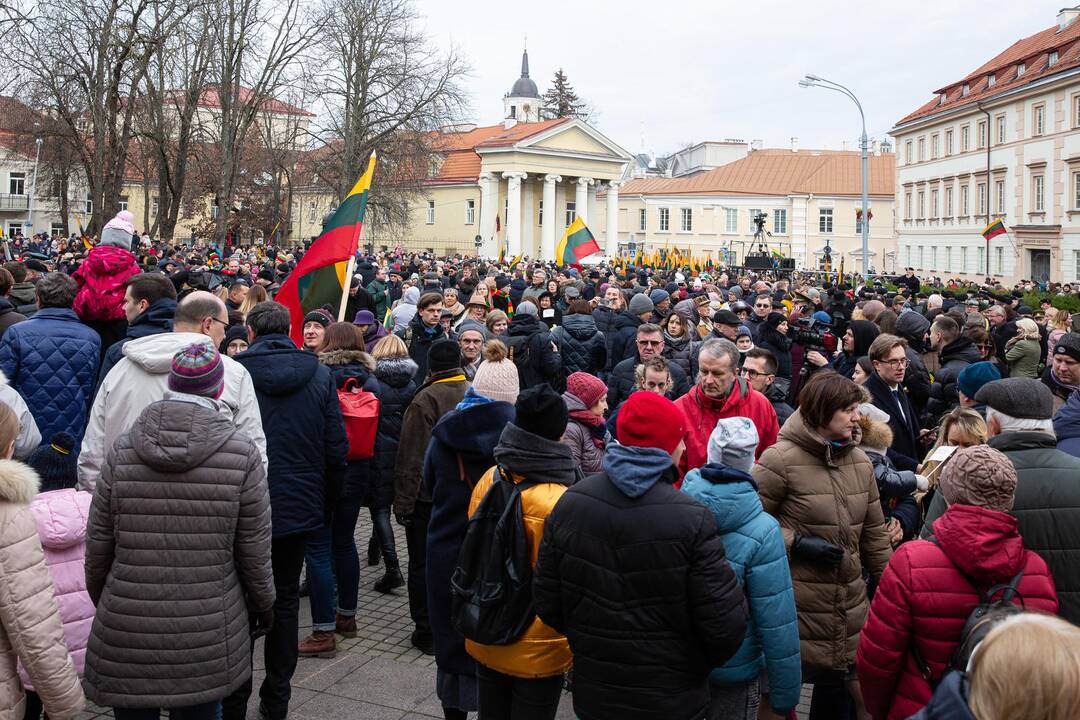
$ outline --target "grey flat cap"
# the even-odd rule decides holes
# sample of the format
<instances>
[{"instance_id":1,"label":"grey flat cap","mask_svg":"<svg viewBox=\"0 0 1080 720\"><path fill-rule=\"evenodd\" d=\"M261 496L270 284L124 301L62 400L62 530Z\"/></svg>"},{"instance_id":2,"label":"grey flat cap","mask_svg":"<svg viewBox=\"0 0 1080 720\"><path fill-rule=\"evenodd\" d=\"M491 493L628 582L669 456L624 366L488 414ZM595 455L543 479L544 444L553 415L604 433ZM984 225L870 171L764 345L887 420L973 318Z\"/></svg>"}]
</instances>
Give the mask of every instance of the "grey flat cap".
<instances>
[{"instance_id":1,"label":"grey flat cap","mask_svg":"<svg viewBox=\"0 0 1080 720\"><path fill-rule=\"evenodd\" d=\"M976 392L975 401L1014 418L1043 420L1052 418L1053 412L1053 394L1041 381L1030 378L1008 378L987 383Z\"/></svg>"}]
</instances>

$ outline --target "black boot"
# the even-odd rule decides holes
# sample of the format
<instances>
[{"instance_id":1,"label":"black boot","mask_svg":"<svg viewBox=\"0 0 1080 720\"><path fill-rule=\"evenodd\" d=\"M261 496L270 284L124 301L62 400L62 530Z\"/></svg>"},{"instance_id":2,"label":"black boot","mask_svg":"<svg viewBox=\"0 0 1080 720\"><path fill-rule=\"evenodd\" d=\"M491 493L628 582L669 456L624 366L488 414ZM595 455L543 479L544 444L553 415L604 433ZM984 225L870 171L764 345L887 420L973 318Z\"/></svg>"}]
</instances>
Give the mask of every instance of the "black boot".
<instances>
[{"instance_id":1,"label":"black boot","mask_svg":"<svg viewBox=\"0 0 1080 720\"><path fill-rule=\"evenodd\" d=\"M368 566L376 566L379 564L381 556L381 549L380 544L376 536L373 534L369 540L367 552L367 562Z\"/></svg>"},{"instance_id":2,"label":"black boot","mask_svg":"<svg viewBox=\"0 0 1080 720\"><path fill-rule=\"evenodd\" d=\"M401 573L398 567L388 567L383 575L374 585L374 590L380 593L386 594L390 594L393 589L403 586L405 582Z\"/></svg>"}]
</instances>

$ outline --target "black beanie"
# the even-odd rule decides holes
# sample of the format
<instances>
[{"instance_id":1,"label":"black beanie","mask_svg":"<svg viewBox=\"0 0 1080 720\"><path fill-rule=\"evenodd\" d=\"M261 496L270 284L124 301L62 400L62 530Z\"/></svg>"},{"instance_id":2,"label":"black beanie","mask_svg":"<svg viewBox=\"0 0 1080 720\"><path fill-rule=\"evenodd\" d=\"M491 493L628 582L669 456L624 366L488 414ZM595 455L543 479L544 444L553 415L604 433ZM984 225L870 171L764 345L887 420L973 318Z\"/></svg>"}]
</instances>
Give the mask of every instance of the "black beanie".
<instances>
[{"instance_id":1,"label":"black beanie","mask_svg":"<svg viewBox=\"0 0 1080 720\"><path fill-rule=\"evenodd\" d=\"M427 356L429 373L441 372L461 367L460 346L455 342L445 339L434 342L430 347Z\"/></svg>"},{"instance_id":2,"label":"black beanie","mask_svg":"<svg viewBox=\"0 0 1080 720\"><path fill-rule=\"evenodd\" d=\"M57 432L51 439L51 444L42 444L28 457L27 464L37 472L41 480L40 490L44 492L53 490L73 488L77 482L77 457L74 452L74 438L66 432Z\"/></svg>"},{"instance_id":3,"label":"black beanie","mask_svg":"<svg viewBox=\"0 0 1080 720\"><path fill-rule=\"evenodd\" d=\"M552 389L550 385L546 383L520 391L515 404L515 417L514 424L525 431L553 441L559 440L565 432L568 420L567 409L562 397Z\"/></svg>"}]
</instances>

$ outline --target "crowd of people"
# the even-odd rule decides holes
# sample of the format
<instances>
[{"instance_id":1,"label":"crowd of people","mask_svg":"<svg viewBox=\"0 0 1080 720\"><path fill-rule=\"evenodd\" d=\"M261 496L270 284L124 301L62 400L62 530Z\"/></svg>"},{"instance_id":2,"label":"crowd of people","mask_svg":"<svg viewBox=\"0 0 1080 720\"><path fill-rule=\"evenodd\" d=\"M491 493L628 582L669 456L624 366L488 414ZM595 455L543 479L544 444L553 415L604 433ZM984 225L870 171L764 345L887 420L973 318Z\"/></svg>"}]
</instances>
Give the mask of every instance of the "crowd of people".
<instances>
[{"instance_id":1,"label":"crowd of people","mask_svg":"<svg viewBox=\"0 0 1080 720\"><path fill-rule=\"evenodd\" d=\"M1080 329L1051 296L1036 309L1023 304L1024 288L978 287L925 292L911 270L893 285L621 265L582 268L393 252L358 256L345 307L312 308L303 318L301 347L293 342L289 310L273 298L302 252L169 246L135 234L130 214L121 212L88 251L35 238L31 253L0 269L0 718L75 718L87 698L123 719L246 717L252 692L252 654L262 637L265 675L257 694L260 717L287 718L298 657L334 658L338 638L357 635L361 562L384 566L375 591L407 593L415 648L436 658L435 690L448 720L551 720L567 689L579 718L792 718L804 683L812 683L811 719L1054 720L1080 717ZM524 599L514 631L495 640L463 616L468 552L496 552L475 540L499 498L511 498L499 525L526 563L484 612ZM378 401L369 441L355 428L352 402L362 396ZM302 584L311 603L312 633L298 637ZM371 540L357 547L358 520L366 508ZM406 548L396 547L394 521L403 528Z\"/></svg>"}]
</instances>

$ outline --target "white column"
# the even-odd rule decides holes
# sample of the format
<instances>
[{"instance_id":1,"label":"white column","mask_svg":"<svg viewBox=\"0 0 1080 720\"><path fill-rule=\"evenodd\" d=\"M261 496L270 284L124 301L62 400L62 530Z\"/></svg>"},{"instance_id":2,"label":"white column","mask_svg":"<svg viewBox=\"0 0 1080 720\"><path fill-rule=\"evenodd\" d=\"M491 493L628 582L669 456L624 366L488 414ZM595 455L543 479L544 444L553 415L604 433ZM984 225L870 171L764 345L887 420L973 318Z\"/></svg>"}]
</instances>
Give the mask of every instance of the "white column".
<instances>
[{"instance_id":1,"label":"white column","mask_svg":"<svg viewBox=\"0 0 1080 720\"><path fill-rule=\"evenodd\" d=\"M556 203L556 183L561 182L563 178L559 175L549 174L544 177L543 199L543 212L541 234L541 246L540 257L545 261L553 261L557 242L556 231L556 223L559 216Z\"/></svg>"},{"instance_id":2,"label":"white column","mask_svg":"<svg viewBox=\"0 0 1080 720\"><path fill-rule=\"evenodd\" d=\"M521 182L528 176L522 172L504 172L502 176L508 181L507 189L507 196L508 202L506 224L507 251L508 257L515 257L521 253Z\"/></svg>"},{"instance_id":3,"label":"white column","mask_svg":"<svg viewBox=\"0 0 1080 720\"><path fill-rule=\"evenodd\" d=\"M615 180L611 180L608 185L606 198L607 202L606 233L606 247L605 252L609 258L618 256L618 220L619 214L618 203L619 199L618 194L618 189L622 182Z\"/></svg>"},{"instance_id":4,"label":"white column","mask_svg":"<svg viewBox=\"0 0 1080 720\"><path fill-rule=\"evenodd\" d=\"M584 223L588 224L588 204L589 200L588 189L589 185L593 182L593 178L581 177L576 180L577 185L575 203L576 209L576 216L581 218Z\"/></svg>"},{"instance_id":5,"label":"white column","mask_svg":"<svg viewBox=\"0 0 1080 720\"><path fill-rule=\"evenodd\" d=\"M534 213L535 206L534 197L534 183L528 180L523 179L522 184L521 236L521 243L524 254L531 258L535 258L537 254L534 240L536 220Z\"/></svg>"},{"instance_id":6,"label":"white column","mask_svg":"<svg viewBox=\"0 0 1080 720\"><path fill-rule=\"evenodd\" d=\"M495 235L495 220L498 209L497 205L498 197L498 185L499 181L496 175L489 173L484 173L479 176L479 183L481 190L481 200L479 233L482 237L483 243L479 255L486 257L495 257L499 254Z\"/></svg>"}]
</instances>

